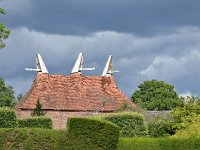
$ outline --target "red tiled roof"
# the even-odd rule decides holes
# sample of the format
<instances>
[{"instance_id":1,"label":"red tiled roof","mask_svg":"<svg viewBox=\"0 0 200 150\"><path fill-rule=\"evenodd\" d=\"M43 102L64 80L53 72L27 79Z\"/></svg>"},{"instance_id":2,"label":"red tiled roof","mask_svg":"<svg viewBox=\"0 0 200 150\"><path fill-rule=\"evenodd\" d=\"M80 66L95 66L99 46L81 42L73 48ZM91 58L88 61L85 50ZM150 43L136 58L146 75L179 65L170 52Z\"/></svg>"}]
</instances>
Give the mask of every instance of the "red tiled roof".
<instances>
[{"instance_id":1,"label":"red tiled roof","mask_svg":"<svg viewBox=\"0 0 200 150\"><path fill-rule=\"evenodd\" d=\"M135 107L135 106L119 89L116 84L113 76L108 77L98 76L85 76L78 74L72 74L68 76L60 75L37 74L35 80L34 80L31 88L23 98L22 98L15 108L20 109L34 109L39 96L42 105L42 109L47 110L57 110L80 111L114 111L118 109L125 103L129 104L130 106Z\"/></svg>"}]
</instances>

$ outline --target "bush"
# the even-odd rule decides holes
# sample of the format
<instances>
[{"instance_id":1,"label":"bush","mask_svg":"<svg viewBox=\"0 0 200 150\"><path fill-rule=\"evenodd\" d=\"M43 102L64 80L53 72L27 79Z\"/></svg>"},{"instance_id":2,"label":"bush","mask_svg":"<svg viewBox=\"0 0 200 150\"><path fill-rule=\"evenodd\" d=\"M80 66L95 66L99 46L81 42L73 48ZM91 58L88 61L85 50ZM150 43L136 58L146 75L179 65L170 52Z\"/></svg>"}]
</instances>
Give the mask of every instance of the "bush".
<instances>
[{"instance_id":1,"label":"bush","mask_svg":"<svg viewBox=\"0 0 200 150\"><path fill-rule=\"evenodd\" d=\"M120 127L120 136L123 137L134 137L143 136L147 134L147 128L144 122L144 120L143 116L135 112L134 113L128 112L124 112L126 113L118 113L109 115L104 117L103 119L110 121Z\"/></svg>"},{"instance_id":2,"label":"bush","mask_svg":"<svg viewBox=\"0 0 200 150\"><path fill-rule=\"evenodd\" d=\"M35 150L39 149L50 150L48 149L55 150L60 149L64 150L85 149L92 149L99 150L110 149L108 150L116 149L118 141L119 135L119 127L110 122L106 121L101 121L92 119L80 118L69 118L67 126L67 130L60 130L60 131L45 129L35 129L38 128L52 128L52 123L51 119L47 118L41 118L30 118L18 120L18 126L22 128L0 129L0 142L1 148L5 150L16 149L26 149ZM9 116L7 112L11 112L15 115L15 119L12 123L16 125L16 117L14 112L10 110L4 109L6 110L0 112L1 116ZM7 125L8 128L10 122L4 122L0 125ZM6 112L6 115L2 115L2 112ZM29 129L23 127L29 127Z\"/></svg>"},{"instance_id":3,"label":"bush","mask_svg":"<svg viewBox=\"0 0 200 150\"><path fill-rule=\"evenodd\" d=\"M101 121L83 118L72 118L68 120L68 130L52 130L48 129L26 128L20 128L0 129L0 149L6 150L17 149L36 150L40 149L45 150L76 150L78 149L83 150L87 149L90 150L103 150L105 149L110 150L117 149L118 140L119 134L119 128L111 123L106 121Z\"/></svg>"},{"instance_id":4,"label":"bush","mask_svg":"<svg viewBox=\"0 0 200 150\"><path fill-rule=\"evenodd\" d=\"M185 99L185 103L184 107L179 107L172 110L171 114L173 119L176 124L176 126L178 129L178 130L188 127L193 121L196 118L200 115L200 99L197 97L195 97L191 96L193 97L188 97Z\"/></svg>"},{"instance_id":5,"label":"bush","mask_svg":"<svg viewBox=\"0 0 200 150\"><path fill-rule=\"evenodd\" d=\"M148 123L148 134L153 137L158 137L171 135L175 134L174 123L171 121L166 119L156 118L156 119Z\"/></svg>"},{"instance_id":6,"label":"bush","mask_svg":"<svg viewBox=\"0 0 200 150\"><path fill-rule=\"evenodd\" d=\"M133 108L133 106L129 106L131 105L126 102L125 102L123 103L122 103L120 107L119 107L117 111L119 112L128 111L137 111L137 108Z\"/></svg>"},{"instance_id":7,"label":"bush","mask_svg":"<svg viewBox=\"0 0 200 150\"><path fill-rule=\"evenodd\" d=\"M176 134L174 135L175 137L178 136L200 136L200 115L195 118L194 119L188 126L182 129L178 130Z\"/></svg>"},{"instance_id":8,"label":"bush","mask_svg":"<svg viewBox=\"0 0 200 150\"><path fill-rule=\"evenodd\" d=\"M198 150L200 146L200 137L187 137L183 138L183 137L172 138L167 137L169 138L120 138L119 141L118 146L118 150L134 150L132 149L139 150Z\"/></svg>"},{"instance_id":9,"label":"bush","mask_svg":"<svg viewBox=\"0 0 200 150\"><path fill-rule=\"evenodd\" d=\"M14 129L0 129L0 143L1 147L0 149L5 150L29 150L41 150L39 149L46 150L58 150L61 143L60 142L61 136L60 131L45 129L22 129L16 128Z\"/></svg>"},{"instance_id":10,"label":"bush","mask_svg":"<svg viewBox=\"0 0 200 150\"><path fill-rule=\"evenodd\" d=\"M69 140L63 142L65 146L62 148L71 149L89 149L102 150L109 149L107 150L112 150L117 148L117 146L119 135L119 128L115 125L110 122L106 121L102 121L88 118L68 118L67 124L68 136Z\"/></svg>"},{"instance_id":11,"label":"bush","mask_svg":"<svg viewBox=\"0 0 200 150\"><path fill-rule=\"evenodd\" d=\"M0 128L13 128L17 126L16 120L16 116L14 110L12 110L8 108L0 108Z\"/></svg>"},{"instance_id":12,"label":"bush","mask_svg":"<svg viewBox=\"0 0 200 150\"><path fill-rule=\"evenodd\" d=\"M32 117L34 118L29 118L18 120L18 127L21 128L26 128L24 127L31 128L42 128L51 129L52 127L52 120L50 118L36 117Z\"/></svg>"}]
</instances>

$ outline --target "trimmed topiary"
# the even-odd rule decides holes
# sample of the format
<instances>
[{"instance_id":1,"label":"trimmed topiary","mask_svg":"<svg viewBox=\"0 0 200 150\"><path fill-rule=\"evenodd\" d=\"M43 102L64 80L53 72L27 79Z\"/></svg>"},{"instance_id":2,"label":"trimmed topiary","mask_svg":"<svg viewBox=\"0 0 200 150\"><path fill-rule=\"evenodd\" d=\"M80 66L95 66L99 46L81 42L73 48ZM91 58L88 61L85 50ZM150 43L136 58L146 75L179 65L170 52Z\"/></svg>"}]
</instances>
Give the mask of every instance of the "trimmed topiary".
<instances>
[{"instance_id":1,"label":"trimmed topiary","mask_svg":"<svg viewBox=\"0 0 200 150\"><path fill-rule=\"evenodd\" d=\"M64 133L62 133L59 131L47 129L42 129L30 128L32 129L24 128L12 128L8 129L0 129L0 149L5 150L59 150L60 141L63 137L60 136L66 134L66 131L61 131Z\"/></svg>"},{"instance_id":2,"label":"trimmed topiary","mask_svg":"<svg viewBox=\"0 0 200 150\"><path fill-rule=\"evenodd\" d=\"M42 128L51 129L52 127L52 120L50 118L38 117L33 117L31 118L19 119L18 122L18 127L21 128Z\"/></svg>"},{"instance_id":3,"label":"trimmed topiary","mask_svg":"<svg viewBox=\"0 0 200 150\"><path fill-rule=\"evenodd\" d=\"M0 128L13 128L17 126L16 120L16 116L14 110L13 110L9 108L0 108Z\"/></svg>"},{"instance_id":4,"label":"trimmed topiary","mask_svg":"<svg viewBox=\"0 0 200 150\"><path fill-rule=\"evenodd\" d=\"M113 123L120 127L120 136L123 137L135 137L147 135L147 128L145 123L144 120L143 116L135 112L123 112L125 113L120 113L112 114L104 117L102 118Z\"/></svg>"},{"instance_id":5,"label":"trimmed topiary","mask_svg":"<svg viewBox=\"0 0 200 150\"><path fill-rule=\"evenodd\" d=\"M119 136L119 128L115 125L112 123L107 121L103 121L87 118L68 118L67 124L68 136L70 140L66 141L62 141L65 143L66 142L68 143L64 145L66 146L67 144L67 148L65 147L67 149L86 149L105 150L105 149L112 150L117 149L117 145Z\"/></svg>"}]
</instances>

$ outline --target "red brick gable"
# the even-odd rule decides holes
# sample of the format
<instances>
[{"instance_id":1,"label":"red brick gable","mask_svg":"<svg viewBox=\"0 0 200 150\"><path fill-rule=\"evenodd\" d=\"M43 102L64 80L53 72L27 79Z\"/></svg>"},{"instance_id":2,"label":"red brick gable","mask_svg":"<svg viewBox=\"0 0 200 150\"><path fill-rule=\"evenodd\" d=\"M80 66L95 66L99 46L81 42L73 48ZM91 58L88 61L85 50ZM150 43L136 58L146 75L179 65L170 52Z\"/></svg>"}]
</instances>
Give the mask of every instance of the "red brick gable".
<instances>
[{"instance_id":1,"label":"red brick gable","mask_svg":"<svg viewBox=\"0 0 200 150\"><path fill-rule=\"evenodd\" d=\"M16 107L17 109L30 110L34 109L38 98L39 97L42 104L44 110L50 110L85 111L97 111L106 112L115 111L121 107L125 102L132 107L136 106L121 92L117 86L113 76L85 76L78 74L72 74L68 76L60 75L56 75L42 74L38 73L33 83L31 88L23 98L19 102Z\"/></svg>"}]
</instances>

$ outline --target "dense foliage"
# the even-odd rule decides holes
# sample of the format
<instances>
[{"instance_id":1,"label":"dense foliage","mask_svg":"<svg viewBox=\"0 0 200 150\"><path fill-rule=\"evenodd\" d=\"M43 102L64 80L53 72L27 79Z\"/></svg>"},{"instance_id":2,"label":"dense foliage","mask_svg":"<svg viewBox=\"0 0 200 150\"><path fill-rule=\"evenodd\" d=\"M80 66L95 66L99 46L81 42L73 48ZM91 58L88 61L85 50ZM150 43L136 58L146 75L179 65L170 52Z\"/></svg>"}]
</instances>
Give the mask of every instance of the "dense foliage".
<instances>
[{"instance_id":1,"label":"dense foliage","mask_svg":"<svg viewBox=\"0 0 200 150\"><path fill-rule=\"evenodd\" d=\"M135 112L127 112L125 113L118 113L110 115L103 117L103 119L110 121L120 127L120 136L123 137L132 137L143 136L147 134L147 130L146 125L145 125L143 116Z\"/></svg>"},{"instance_id":2,"label":"dense foliage","mask_svg":"<svg viewBox=\"0 0 200 150\"><path fill-rule=\"evenodd\" d=\"M186 127L182 129L177 131L177 133L173 136L177 137L181 137L179 136L184 137L190 136L192 137L199 136L200 138L200 116L199 116L194 119L196 120L194 120Z\"/></svg>"},{"instance_id":3,"label":"dense foliage","mask_svg":"<svg viewBox=\"0 0 200 150\"><path fill-rule=\"evenodd\" d=\"M32 117L34 118L30 118L22 119L18 120L18 127L21 128L26 128L24 127L31 128L42 128L51 129L52 127L52 120L50 118L36 117Z\"/></svg>"},{"instance_id":4,"label":"dense foliage","mask_svg":"<svg viewBox=\"0 0 200 150\"><path fill-rule=\"evenodd\" d=\"M19 149L36 150L40 149L47 150L62 150L89 149L102 150L107 149L111 150L113 149L117 149L117 145L119 136L119 128L111 123L110 122L93 120L84 118L70 118L68 122L67 130L53 130L47 129L25 128L18 128L4 129L0 129L0 141L1 149L7 150L14 149Z\"/></svg>"},{"instance_id":5,"label":"dense foliage","mask_svg":"<svg viewBox=\"0 0 200 150\"><path fill-rule=\"evenodd\" d=\"M200 137L177 137L175 138L170 137L166 138L120 138L119 141L118 146L118 150L198 150L200 147Z\"/></svg>"},{"instance_id":6,"label":"dense foliage","mask_svg":"<svg viewBox=\"0 0 200 150\"><path fill-rule=\"evenodd\" d=\"M128 111L137 111L137 108L132 108L134 107L130 106L131 105L126 102L125 102L123 103L122 104L118 109L117 111L119 112Z\"/></svg>"},{"instance_id":7,"label":"dense foliage","mask_svg":"<svg viewBox=\"0 0 200 150\"><path fill-rule=\"evenodd\" d=\"M31 114L33 116L43 116L47 113L42 110L42 104L40 103L40 99L38 98L35 109L33 111Z\"/></svg>"},{"instance_id":8,"label":"dense foliage","mask_svg":"<svg viewBox=\"0 0 200 150\"><path fill-rule=\"evenodd\" d=\"M62 130L58 131L59 130L39 129L27 129L15 128L11 128L9 129L0 129L0 141L1 149L5 150L18 149L36 150L40 149L47 150L58 150L60 149L65 150L80 149L84 149L84 147L81 147L83 139L78 138L80 141L76 143L78 145L70 145L68 144L75 140L74 138L72 139L68 134L66 130ZM120 150L130 150L134 149L147 150L188 150L199 149L200 145L200 137L195 136L193 137L189 137L185 136L187 137L153 138L120 138L119 141L117 149ZM87 147L87 149L92 149L95 147L88 143L90 146ZM89 139L88 141L84 141L86 142L90 142Z\"/></svg>"},{"instance_id":9,"label":"dense foliage","mask_svg":"<svg viewBox=\"0 0 200 150\"><path fill-rule=\"evenodd\" d=\"M60 131L45 129L25 129L17 128L13 129L0 129L0 143L1 147L0 149L5 150L58 150L60 149L61 141L60 143L61 138L65 138L64 134L66 134L66 131Z\"/></svg>"},{"instance_id":10,"label":"dense foliage","mask_svg":"<svg viewBox=\"0 0 200 150\"><path fill-rule=\"evenodd\" d=\"M161 137L175 134L175 130L173 121L167 119L157 118L149 122L148 123L148 134L152 137Z\"/></svg>"},{"instance_id":11,"label":"dense foliage","mask_svg":"<svg viewBox=\"0 0 200 150\"><path fill-rule=\"evenodd\" d=\"M7 28L6 27L3 23L0 23L0 48L1 48L5 47L5 43L4 40L7 39L10 33L10 30ZM0 8L0 14L5 14L5 13L4 9Z\"/></svg>"},{"instance_id":12,"label":"dense foliage","mask_svg":"<svg viewBox=\"0 0 200 150\"><path fill-rule=\"evenodd\" d=\"M12 110L8 108L0 108L0 128L13 128L17 126L17 122L15 112Z\"/></svg>"},{"instance_id":13,"label":"dense foliage","mask_svg":"<svg viewBox=\"0 0 200 150\"><path fill-rule=\"evenodd\" d=\"M112 150L117 148L117 146L119 135L119 128L115 125L110 122L106 121L97 120L86 118L69 118L67 122L68 137L71 139L67 141L62 141L65 143L66 143L68 149L72 149L71 147L73 144L74 149L85 149L106 150L104 149Z\"/></svg>"},{"instance_id":14,"label":"dense foliage","mask_svg":"<svg viewBox=\"0 0 200 150\"><path fill-rule=\"evenodd\" d=\"M174 89L174 86L171 85L166 83L163 81L151 80L147 80L149 81L145 81L138 86L139 89L134 92L132 96L132 100L135 104L136 103L143 108L149 110L170 110L178 106L182 106L183 104L183 100L179 98L177 94Z\"/></svg>"},{"instance_id":15,"label":"dense foliage","mask_svg":"<svg viewBox=\"0 0 200 150\"><path fill-rule=\"evenodd\" d=\"M5 106L9 107L13 106L13 103L15 99L14 94L13 88L10 86L6 86L4 81L1 77L0 79L0 107L7 107Z\"/></svg>"},{"instance_id":16,"label":"dense foliage","mask_svg":"<svg viewBox=\"0 0 200 150\"><path fill-rule=\"evenodd\" d=\"M200 114L200 99L197 97L188 97L185 99L185 103L184 107L178 107L172 110L171 114L174 122L175 122L178 129L186 128L186 127L194 121L195 121L195 120Z\"/></svg>"}]
</instances>

